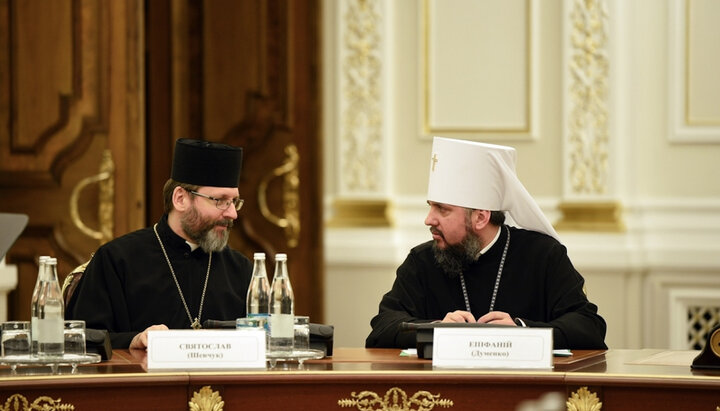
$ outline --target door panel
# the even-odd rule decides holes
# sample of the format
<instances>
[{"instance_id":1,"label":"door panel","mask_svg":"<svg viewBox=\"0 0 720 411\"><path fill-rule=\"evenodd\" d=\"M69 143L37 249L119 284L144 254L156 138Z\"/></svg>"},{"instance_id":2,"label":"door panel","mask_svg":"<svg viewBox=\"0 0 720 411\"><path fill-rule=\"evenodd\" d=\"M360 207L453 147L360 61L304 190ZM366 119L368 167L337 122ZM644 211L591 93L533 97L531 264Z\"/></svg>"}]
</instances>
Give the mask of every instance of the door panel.
<instances>
[{"instance_id":1,"label":"door panel","mask_svg":"<svg viewBox=\"0 0 720 411\"><path fill-rule=\"evenodd\" d=\"M139 39L137 26L142 15L136 2L18 0L0 2L0 176L0 194L2 211L29 214L29 225L6 257L9 264L18 264L19 285L9 296L8 316L14 319L30 319L29 304L37 273L37 257L42 254L58 257L60 280L75 266L88 259L102 241L81 231L78 222L94 231L109 230L110 236L136 227L143 221L144 201L140 195L144 187L144 167L127 167L128 159L143 159L143 129L136 121L142 118L140 51L136 51ZM101 190L97 183L81 183L100 173L102 164L116 167L106 180L114 182L112 189ZM70 201L76 192L76 218L72 217Z\"/></svg>"},{"instance_id":2,"label":"door panel","mask_svg":"<svg viewBox=\"0 0 720 411\"><path fill-rule=\"evenodd\" d=\"M246 154L239 192L247 199L229 243L249 256L258 250L270 254L270 276L274 252L288 252L290 272L296 295L296 313L310 315L313 322L322 322L322 223L320 161L317 27L319 11L317 1L220 1L160 0L148 1L0 0L0 197L0 211L29 214L30 224L8 255L7 262L19 266L19 286L9 297L9 317L28 320L30 298L36 277L38 255L58 256L61 279L75 266L87 260L103 240L103 229L114 237L156 222L162 213L162 187L169 174L174 142L179 137L193 137L243 146ZM69 203L75 199L76 213Z\"/></svg>"},{"instance_id":3,"label":"door panel","mask_svg":"<svg viewBox=\"0 0 720 411\"><path fill-rule=\"evenodd\" d=\"M148 25L148 45L157 47L148 55L149 89L150 112L169 113L165 118L148 116L149 142L157 146L148 153L153 163L162 164L163 169L152 169L148 196L151 206L150 223L157 220L163 212L159 194L165 181L175 138L192 137L242 146L244 150L244 162L239 189L246 202L231 233L230 244L250 258L254 252L264 251L269 257L269 277L273 274L275 252L288 253L289 268L296 298L296 313L310 316L313 322L322 322L322 224L320 160L317 27L319 11L316 1L224 1L151 3L148 12L157 18L172 16L168 24ZM171 49L158 49L157 44L164 44L170 38ZM171 98L163 91L169 87Z\"/></svg>"}]
</instances>

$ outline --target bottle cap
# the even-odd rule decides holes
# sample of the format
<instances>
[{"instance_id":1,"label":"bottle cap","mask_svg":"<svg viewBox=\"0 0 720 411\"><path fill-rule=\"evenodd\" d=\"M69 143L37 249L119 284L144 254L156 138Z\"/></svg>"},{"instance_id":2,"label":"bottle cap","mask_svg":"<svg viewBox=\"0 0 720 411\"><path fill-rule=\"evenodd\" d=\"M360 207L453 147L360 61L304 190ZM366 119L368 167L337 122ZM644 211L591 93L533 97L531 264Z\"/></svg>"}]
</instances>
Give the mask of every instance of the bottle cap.
<instances>
[{"instance_id":1,"label":"bottle cap","mask_svg":"<svg viewBox=\"0 0 720 411\"><path fill-rule=\"evenodd\" d=\"M50 265L56 265L57 263L57 259L53 257L49 257L46 259L46 263Z\"/></svg>"},{"instance_id":2,"label":"bottle cap","mask_svg":"<svg viewBox=\"0 0 720 411\"><path fill-rule=\"evenodd\" d=\"M47 261L50 257L45 255L43 256L39 256L38 261L41 264L46 263Z\"/></svg>"},{"instance_id":3,"label":"bottle cap","mask_svg":"<svg viewBox=\"0 0 720 411\"><path fill-rule=\"evenodd\" d=\"M283 253L278 253L275 258L277 262L278 261L287 261L287 254Z\"/></svg>"},{"instance_id":4,"label":"bottle cap","mask_svg":"<svg viewBox=\"0 0 720 411\"><path fill-rule=\"evenodd\" d=\"M260 252L256 252L255 254L254 252L254 259L263 259L263 261L266 257L265 258L265 253Z\"/></svg>"}]
</instances>

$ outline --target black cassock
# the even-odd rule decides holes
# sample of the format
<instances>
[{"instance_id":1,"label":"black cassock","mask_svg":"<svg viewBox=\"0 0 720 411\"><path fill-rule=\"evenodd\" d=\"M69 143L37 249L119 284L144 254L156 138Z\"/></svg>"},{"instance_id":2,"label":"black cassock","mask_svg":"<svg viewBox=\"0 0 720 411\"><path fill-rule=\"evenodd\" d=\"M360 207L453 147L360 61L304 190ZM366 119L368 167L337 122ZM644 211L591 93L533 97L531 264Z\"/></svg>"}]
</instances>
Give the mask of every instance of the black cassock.
<instances>
[{"instance_id":1,"label":"black cassock","mask_svg":"<svg viewBox=\"0 0 720 411\"><path fill-rule=\"evenodd\" d=\"M164 324L173 329L191 328L191 324L172 275L152 227L148 227L120 237L100 247L92 258L66 310L66 318L86 320L86 328L107 329L110 333L113 348L127 348L134 336L152 325ZM245 299L252 273L252 262L240 253L226 246L221 252L213 252L210 273L200 322L208 319L219 320L233 320L246 315ZM157 224L157 229L172 265L193 319L198 316L201 299L207 271L209 254L199 248L193 251L185 240L170 230L165 214Z\"/></svg>"},{"instance_id":2,"label":"black cassock","mask_svg":"<svg viewBox=\"0 0 720 411\"><path fill-rule=\"evenodd\" d=\"M533 231L510 227L510 241L493 311L506 311L512 318L521 318L529 327L553 327L554 348L587 349L607 349L604 341L607 323L597 313L597 306L589 302L583 290L585 280L574 268L567 255L565 247L552 237ZM398 270L392 288L381 300L378 313L371 321L372 330L366 340L366 347L408 348L416 345L414 331L401 331L399 325L403 322L426 322L443 319L448 312L466 309L459 275L451 277L444 273L433 256L432 248L433 240L414 247ZM476 319L488 312L508 231L506 225L495 244L464 272L464 276L472 314Z\"/></svg>"}]
</instances>

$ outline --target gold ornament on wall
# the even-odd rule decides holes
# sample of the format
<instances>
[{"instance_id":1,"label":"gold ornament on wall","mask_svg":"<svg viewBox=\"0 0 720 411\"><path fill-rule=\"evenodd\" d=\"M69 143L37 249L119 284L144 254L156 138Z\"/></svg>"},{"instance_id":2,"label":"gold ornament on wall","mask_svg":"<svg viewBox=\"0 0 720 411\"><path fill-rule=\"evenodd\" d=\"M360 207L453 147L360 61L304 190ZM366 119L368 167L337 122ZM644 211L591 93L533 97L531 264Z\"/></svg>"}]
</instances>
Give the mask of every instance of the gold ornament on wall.
<instances>
[{"instance_id":1,"label":"gold ornament on wall","mask_svg":"<svg viewBox=\"0 0 720 411\"><path fill-rule=\"evenodd\" d=\"M338 400L338 405L343 408L350 407L354 407L362 411L388 410L399 411L407 411L411 410L426 411L432 410L436 406L446 408L453 407L453 401L448 399L440 399L440 394L434 395L427 391L419 391L415 393L410 397L401 389L397 387L393 387L386 392L382 397L376 393L371 391L362 391L359 393L351 392L351 399L344 399Z\"/></svg>"}]
</instances>

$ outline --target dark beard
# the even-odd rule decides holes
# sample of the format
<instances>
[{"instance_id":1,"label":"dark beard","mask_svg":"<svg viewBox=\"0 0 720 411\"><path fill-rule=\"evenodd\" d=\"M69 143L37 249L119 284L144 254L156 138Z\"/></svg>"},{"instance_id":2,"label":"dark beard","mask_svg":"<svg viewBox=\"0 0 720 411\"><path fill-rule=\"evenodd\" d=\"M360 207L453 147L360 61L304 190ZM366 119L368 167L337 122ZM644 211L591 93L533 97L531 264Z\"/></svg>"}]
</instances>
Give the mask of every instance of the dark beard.
<instances>
[{"instance_id":1,"label":"dark beard","mask_svg":"<svg viewBox=\"0 0 720 411\"><path fill-rule=\"evenodd\" d=\"M476 235L466 228L466 233L465 237L459 244L447 245L444 249L440 249L435 241L432 248L435 259L444 271L451 279L461 274L475 261L481 249L481 243Z\"/></svg>"},{"instance_id":2,"label":"dark beard","mask_svg":"<svg viewBox=\"0 0 720 411\"><path fill-rule=\"evenodd\" d=\"M221 251L227 244L230 229L233 225L232 219L223 219L215 221L205 220L202 219L194 206L193 206L186 217L181 218L181 225L186 234L201 248L206 252ZM221 234L217 234L212 230L216 225L226 226L228 229Z\"/></svg>"}]
</instances>

